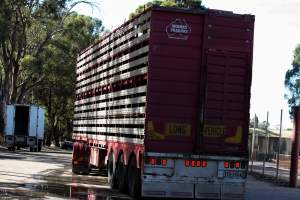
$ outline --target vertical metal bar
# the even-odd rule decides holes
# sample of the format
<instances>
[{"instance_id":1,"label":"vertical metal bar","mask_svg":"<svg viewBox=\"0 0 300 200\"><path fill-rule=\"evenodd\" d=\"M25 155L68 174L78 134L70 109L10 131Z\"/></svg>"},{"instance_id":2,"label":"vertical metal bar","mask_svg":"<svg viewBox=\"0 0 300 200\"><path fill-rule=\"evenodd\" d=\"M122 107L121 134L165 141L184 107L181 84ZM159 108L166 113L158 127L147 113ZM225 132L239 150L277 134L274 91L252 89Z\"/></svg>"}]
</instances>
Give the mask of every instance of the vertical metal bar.
<instances>
[{"instance_id":1,"label":"vertical metal bar","mask_svg":"<svg viewBox=\"0 0 300 200\"><path fill-rule=\"evenodd\" d=\"M40 151L39 150L38 145L38 130L39 116L39 107L37 107L37 117L36 121L37 119L36 124L36 152ZM29 110L29 114L30 116L30 112Z\"/></svg>"},{"instance_id":2,"label":"vertical metal bar","mask_svg":"<svg viewBox=\"0 0 300 200\"><path fill-rule=\"evenodd\" d=\"M294 126L292 142L291 162L290 175L289 186L292 187L297 187L297 180L298 162L299 152L299 148L300 140L299 142L300 136L299 138L300 126L300 107L298 106L296 106L293 108L294 112Z\"/></svg>"},{"instance_id":3,"label":"vertical metal bar","mask_svg":"<svg viewBox=\"0 0 300 200\"><path fill-rule=\"evenodd\" d=\"M280 154L281 145L282 129L282 119L283 111L281 108L280 123L280 128L279 137L278 144L277 159L276 174L276 180L278 180L279 169L279 165L280 159L279 160Z\"/></svg>"},{"instance_id":4,"label":"vertical metal bar","mask_svg":"<svg viewBox=\"0 0 300 200\"><path fill-rule=\"evenodd\" d=\"M251 171L253 171L253 163L254 149L255 138L256 126L256 113L254 116L254 124L252 137L251 150Z\"/></svg>"},{"instance_id":5,"label":"vertical metal bar","mask_svg":"<svg viewBox=\"0 0 300 200\"><path fill-rule=\"evenodd\" d=\"M267 142L265 152L264 151L263 165L263 169L262 173L264 176L265 171L265 167L266 157L268 153L269 144L268 137L269 139L268 134L268 124L269 112L267 112L267 120L265 130L266 144Z\"/></svg>"}]
</instances>

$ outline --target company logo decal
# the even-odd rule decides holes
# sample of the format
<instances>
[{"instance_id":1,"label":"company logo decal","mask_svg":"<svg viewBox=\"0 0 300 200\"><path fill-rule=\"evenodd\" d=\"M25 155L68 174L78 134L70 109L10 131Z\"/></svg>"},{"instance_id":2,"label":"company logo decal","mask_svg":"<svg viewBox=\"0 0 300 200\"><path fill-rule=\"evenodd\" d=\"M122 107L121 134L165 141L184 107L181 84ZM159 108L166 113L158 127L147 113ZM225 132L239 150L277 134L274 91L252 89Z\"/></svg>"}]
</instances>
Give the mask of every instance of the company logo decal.
<instances>
[{"instance_id":1,"label":"company logo decal","mask_svg":"<svg viewBox=\"0 0 300 200\"><path fill-rule=\"evenodd\" d=\"M189 36L190 32L191 34L191 29L189 25L188 25L184 19L177 19L171 23L166 27L166 31L168 36L168 38L172 39L176 39L187 40Z\"/></svg>"}]
</instances>

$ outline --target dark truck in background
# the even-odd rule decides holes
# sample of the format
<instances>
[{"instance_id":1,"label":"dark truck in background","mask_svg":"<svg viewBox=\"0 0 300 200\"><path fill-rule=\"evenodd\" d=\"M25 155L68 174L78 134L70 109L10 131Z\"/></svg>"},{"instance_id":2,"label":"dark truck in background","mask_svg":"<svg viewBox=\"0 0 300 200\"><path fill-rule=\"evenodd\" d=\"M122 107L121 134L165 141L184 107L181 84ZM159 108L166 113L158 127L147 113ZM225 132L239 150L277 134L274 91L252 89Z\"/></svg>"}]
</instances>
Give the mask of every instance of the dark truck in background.
<instances>
[{"instance_id":1,"label":"dark truck in background","mask_svg":"<svg viewBox=\"0 0 300 200\"><path fill-rule=\"evenodd\" d=\"M254 15L235 14L227 11L167 8L163 7L152 7L103 37L86 49L78 56L73 137L75 141L73 151L73 173L88 173L90 168L102 168L107 165L109 182L111 187L126 191L135 196L215 199L243 199L248 165L248 134L254 27Z\"/></svg>"}]
</instances>

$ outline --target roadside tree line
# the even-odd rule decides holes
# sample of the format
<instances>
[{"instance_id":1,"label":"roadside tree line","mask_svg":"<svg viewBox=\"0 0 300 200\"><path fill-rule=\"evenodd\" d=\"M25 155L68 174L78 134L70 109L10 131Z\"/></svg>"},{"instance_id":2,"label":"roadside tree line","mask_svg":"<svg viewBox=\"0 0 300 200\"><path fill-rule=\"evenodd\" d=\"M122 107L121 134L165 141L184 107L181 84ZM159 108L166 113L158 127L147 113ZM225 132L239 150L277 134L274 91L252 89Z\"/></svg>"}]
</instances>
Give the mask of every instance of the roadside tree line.
<instances>
[{"instance_id":1,"label":"roadside tree line","mask_svg":"<svg viewBox=\"0 0 300 200\"><path fill-rule=\"evenodd\" d=\"M0 5L0 89L1 104L0 109L1 114L0 127L3 134L4 121L3 119L4 105L16 103L21 104L27 104L36 103L41 105L46 108L47 113L46 120L46 144L48 145L54 140L57 146L60 138L64 135L70 137L73 113L73 97L75 78L75 72L76 58L80 50L86 47L96 39L103 30L102 22L98 19L80 15L73 11L74 7L84 3L94 6L93 4L87 1L77 0L1 0Z\"/></svg>"},{"instance_id":2,"label":"roadside tree line","mask_svg":"<svg viewBox=\"0 0 300 200\"><path fill-rule=\"evenodd\" d=\"M94 8L98 7L89 0L1 0L0 3L0 107L0 135L3 134L4 124L4 106L7 104L38 104L42 106L46 109L46 126L45 143L49 146L53 140L55 145L59 145L59 140L64 137L71 138L73 112L74 108L75 74L76 59L79 52L96 40L104 29L101 20L81 15L73 11L73 8L82 4L88 4ZM140 6L128 17L131 18L153 5L172 7L191 8L202 9L201 0L167 0L159 1L155 0Z\"/></svg>"}]
</instances>

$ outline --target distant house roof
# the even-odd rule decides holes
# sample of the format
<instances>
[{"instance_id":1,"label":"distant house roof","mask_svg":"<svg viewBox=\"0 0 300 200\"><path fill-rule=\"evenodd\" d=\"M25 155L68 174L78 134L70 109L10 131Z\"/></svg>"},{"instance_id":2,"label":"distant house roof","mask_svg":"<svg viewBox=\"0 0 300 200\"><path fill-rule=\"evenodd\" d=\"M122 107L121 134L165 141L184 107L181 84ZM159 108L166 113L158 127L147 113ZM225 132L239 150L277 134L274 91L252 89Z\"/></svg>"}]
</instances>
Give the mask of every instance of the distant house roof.
<instances>
[{"instance_id":1,"label":"distant house roof","mask_svg":"<svg viewBox=\"0 0 300 200\"><path fill-rule=\"evenodd\" d=\"M281 135L282 138L291 138L293 133L293 130L288 129L286 130L282 130ZM269 129L268 132L269 132L269 136L272 137L279 137L280 132L279 129ZM255 131L255 133L259 135L264 136L266 135L266 131L262 129L256 128ZM253 128L249 128L249 134L251 134L251 136L253 132Z\"/></svg>"}]
</instances>

